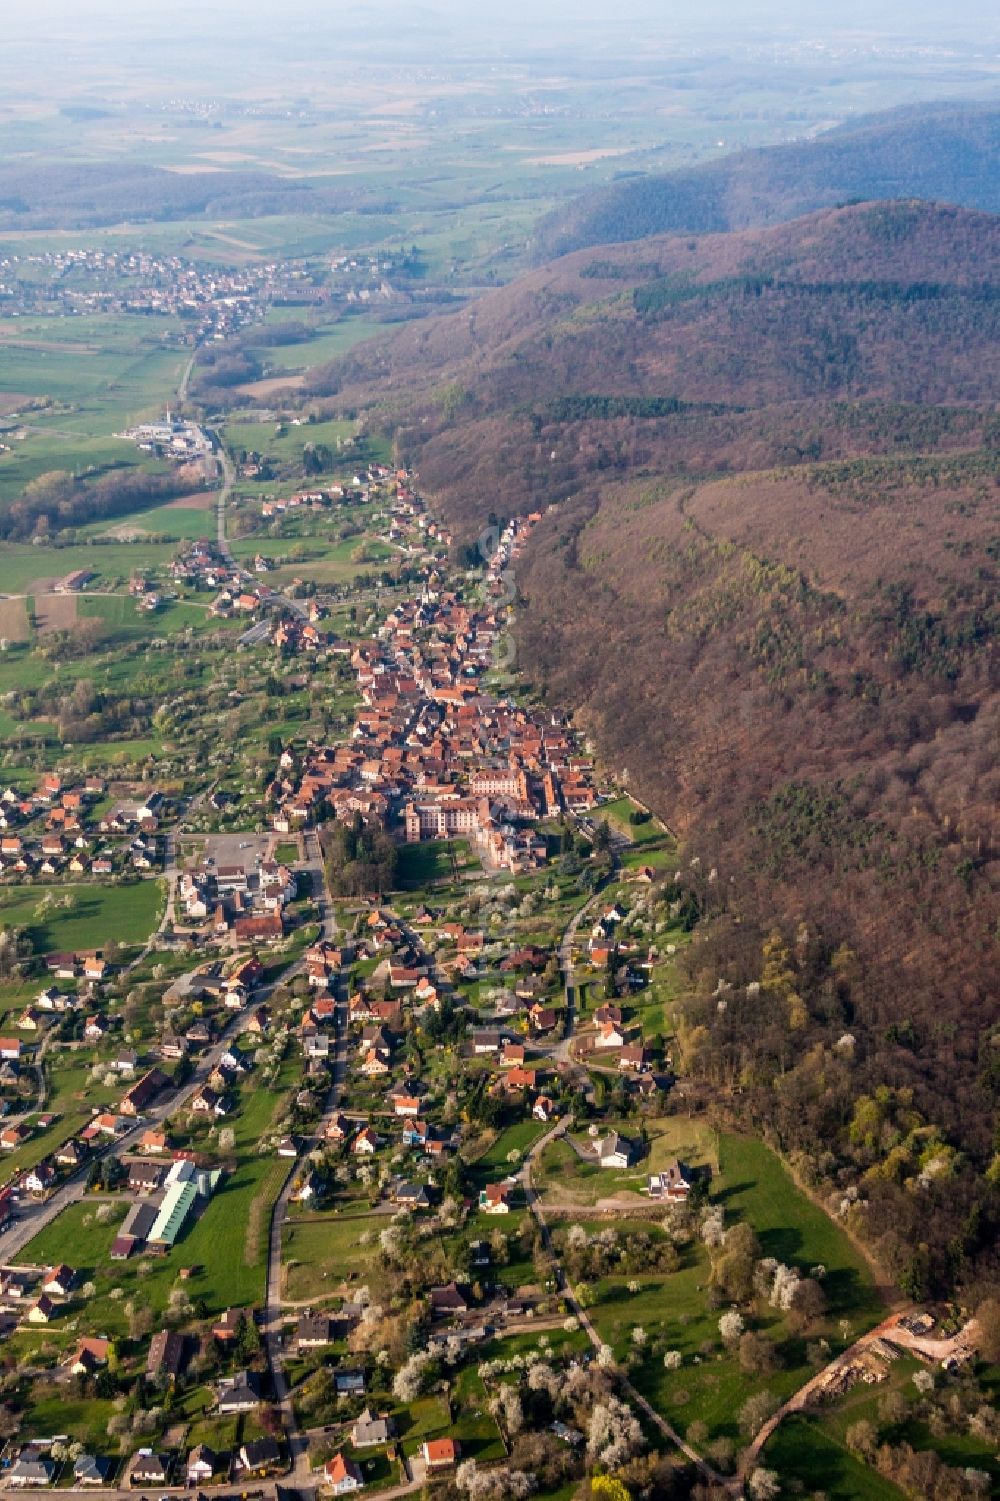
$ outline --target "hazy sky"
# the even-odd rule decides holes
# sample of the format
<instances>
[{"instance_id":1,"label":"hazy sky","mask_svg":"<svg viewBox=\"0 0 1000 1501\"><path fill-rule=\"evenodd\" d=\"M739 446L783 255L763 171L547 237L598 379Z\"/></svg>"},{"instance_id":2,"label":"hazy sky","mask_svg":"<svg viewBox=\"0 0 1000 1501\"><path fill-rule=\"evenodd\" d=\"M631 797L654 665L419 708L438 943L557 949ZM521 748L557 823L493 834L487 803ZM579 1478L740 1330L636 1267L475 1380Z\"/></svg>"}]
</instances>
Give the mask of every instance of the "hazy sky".
<instances>
[{"instance_id":1,"label":"hazy sky","mask_svg":"<svg viewBox=\"0 0 1000 1501\"><path fill-rule=\"evenodd\" d=\"M0 0L5 35L0 53L0 90L9 103L85 94L111 102L123 93L175 96L233 95L249 89L299 98L336 88L338 64L423 70L437 77L451 68L520 64L562 74L602 65L655 66L696 50L741 60L747 48L806 45L797 62L823 69L826 43L836 47L839 67L857 50L891 59L920 48L956 49L955 81L969 83L962 70L974 56L978 83L990 88L1000 79L1000 2L993 0L861 0L279 0L67 0Z\"/></svg>"},{"instance_id":2,"label":"hazy sky","mask_svg":"<svg viewBox=\"0 0 1000 1501\"><path fill-rule=\"evenodd\" d=\"M3 5L6 38L42 40L48 27L92 38L103 31L108 42L128 31L176 32L178 27L194 27L194 33L232 23L238 39L254 26L314 27L328 33L342 27L355 31L368 25L374 34L388 27L410 31L430 27L467 40L486 35L530 45L532 37L560 31L571 48L582 27L607 33L641 24L652 30L702 33L724 41L726 27L761 34L772 30L829 34L852 26L874 33L889 31L946 42L949 37L979 29L997 35L999 8L994 0L902 0L711 0L325 0L284 0L276 7L272 0L210 0L202 5L185 0L10 0Z\"/></svg>"}]
</instances>

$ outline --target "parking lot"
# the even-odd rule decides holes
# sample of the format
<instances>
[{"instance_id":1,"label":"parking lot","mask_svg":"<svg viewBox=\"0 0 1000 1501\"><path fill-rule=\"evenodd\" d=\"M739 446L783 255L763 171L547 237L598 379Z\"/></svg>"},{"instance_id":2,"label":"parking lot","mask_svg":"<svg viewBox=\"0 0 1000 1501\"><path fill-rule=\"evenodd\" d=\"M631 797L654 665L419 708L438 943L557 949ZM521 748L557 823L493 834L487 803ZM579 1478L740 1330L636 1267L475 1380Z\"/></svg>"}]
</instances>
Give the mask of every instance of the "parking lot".
<instances>
[{"instance_id":1,"label":"parking lot","mask_svg":"<svg viewBox=\"0 0 1000 1501\"><path fill-rule=\"evenodd\" d=\"M244 832L209 834L204 841L204 860L213 860L216 868L241 865L251 869L257 858L264 859L275 842L274 833L259 834Z\"/></svg>"}]
</instances>

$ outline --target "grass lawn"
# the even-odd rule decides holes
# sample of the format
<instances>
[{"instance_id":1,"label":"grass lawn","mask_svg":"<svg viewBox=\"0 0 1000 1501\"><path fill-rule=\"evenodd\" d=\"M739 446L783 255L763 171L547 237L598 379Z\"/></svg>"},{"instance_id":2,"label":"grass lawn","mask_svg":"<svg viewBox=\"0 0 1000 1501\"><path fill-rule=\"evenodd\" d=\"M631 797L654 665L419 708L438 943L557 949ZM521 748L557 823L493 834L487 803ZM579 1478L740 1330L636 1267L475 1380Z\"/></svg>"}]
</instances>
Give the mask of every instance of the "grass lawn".
<instances>
[{"instance_id":1,"label":"grass lawn","mask_svg":"<svg viewBox=\"0 0 1000 1501\"><path fill-rule=\"evenodd\" d=\"M0 551L0 566L6 592L23 592L40 581L58 579L77 568L91 570L98 576L93 585L100 587L126 586L133 569L166 567L176 551L176 544L151 542L141 539L130 543L76 544L61 548L38 546L28 543L5 543Z\"/></svg>"},{"instance_id":2,"label":"grass lawn","mask_svg":"<svg viewBox=\"0 0 1000 1501\"><path fill-rule=\"evenodd\" d=\"M486 1409L486 1392L473 1364L462 1369L452 1387L453 1421L449 1421L448 1404L442 1397L435 1395L420 1398L396 1414L404 1453L408 1457L418 1452L423 1441L451 1435L460 1440L463 1458L475 1458L484 1462L503 1458L504 1450L496 1424Z\"/></svg>"},{"instance_id":3,"label":"grass lawn","mask_svg":"<svg viewBox=\"0 0 1000 1501\"><path fill-rule=\"evenodd\" d=\"M532 1120L525 1120L506 1127L492 1144L471 1166L478 1185L495 1180L515 1170L532 1145L550 1128L546 1124ZM508 1154L516 1150L520 1155L517 1163L507 1162Z\"/></svg>"},{"instance_id":4,"label":"grass lawn","mask_svg":"<svg viewBox=\"0 0 1000 1501\"><path fill-rule=\"evenodd\" d=\"M369 1448L358 1450L352 1444L348 1443L343 1446L342 1451L347 1459L352 1459L359 1467L363 1476L363 1482L366 1492L383 1490L401 1483L401 1478L398 1463L389 1459L387 1453L384 1449L373 1450Z\"/></svg>"},{"instance_id":5,"label":"grass lawn","mask_svg":"<svg viewBox=\"0 0 1000 1501\"><path fill-rule=\"evenodd\" d=\"M590 1341L586 1331L581 1328L571 1331L558 1328L544 1331L544 1334L521 1332L506 1335L501 1334L484 1346L481 1360L495 1358L509 1360L515 1355L536 1354L543 1358L560 1356L585 1351L590 1348ZM544 1339L548 1342L543 1346L539 1343Z\"/></svg>"},{"instance_id":6,"label":"grass lawn","mask_svg":"<svg viewBox=\"0 0 1000 1501\"><path fill-rule=\"evenodd\" d=\"M293 344L261 346L259 353L269 368L301 371L333 359L365 340L381 334L397 326L393 321L382 322L362 316L343 318L335 324L317 327L310 339Z\"/></svg>"},{"instance_id":7,"label":"grass lawn","mask_svg":"<svg viewBox=\"0 0 1000 1501\"><path fill-rule=\"evenodd\" d=\"M483 1462L502 1459L506 1453L496 1423L488 1411L486 1391L475 1364L469 1364L461 1370L452 1388L452 1400L454 1412L454 1434L461 1444L463 1458L475 1458Z\"/></svg>"},{"instance_id":8,"label":"grass lawn","mask_svg":"<svg viewBox=\"0 0 1000 1501\"><path fill-rule=\"evenodd\" d=\"M193 1421L187 1435L186 1446L190 1449L201 1443L206 1444L219 1455L233 1450L237 1441L239 1422L237 1416L225 1416L217 1417L199 1416ZM198 1388L194 1395L202 1397L207 1407L213 1396L204 1388Z\"/></svg>"},{"instance_id":9,"label":"grass lawn","mask_svg":"<svg viewBox=\"0 0 1000 1501\"><path fill-rule=\"evenodd\" d=\"M728 1217L749 1219L755 1230L765 1254L805 1269L820 1263L826 1268L824 1287L831 1313L851 1319L856 1336L884 1315L867 1263L840 1228L797 1187L777 1156L758 1140L724 1134L720 1138L720 1182L713 1189L713 1197L725 1205Z\"/></svg>"},{"instance_id":10,"label":"grass lawn","mask_svg":"<svg viewBox=\"0 0 1000 1501\"><path fill-rule=\"evenodd\" d=\"M467 863L469 853L469 845L467 841L438 840L405 845L400 848L397 872L398 886L404 890L413 890L452 877L459 864Z\"/></svg>"},{"instance_id":11,"label":"grass lawn","mask_svg":"<svg viewBox=\"0 0 1000 1501\"><path fill-rule=\"evenodd\" d=\"M449 1422L448 1408L442 1397L435 1395L429 1395L418 1398L394 1413L404 1452L408 1457L418 1452L421 1444L428 1439L447 1435Z\"/></svg>"},{"instance_id":12,"label":"grass lawn","mask_svg":"<svg viewBox=\"0 0 1000 1501\"><path fill-rule=\"evenodd\" d=\"M163 885L159 880L144 880L128 885L78 885L5 890L0 895L0 923L23 927L28 930L37 953L101 948L114 941L124 945L142 945L160 920L164 899ZM49 907L45 897L51 890L58 905Z\"/></svg>"},{"instance_id":13,"label":"grass lawn","mask_svg":"<svg viewBox=\"0 0 1000 1501\"><path fill-rule=\"evenodd\" d=\"M212 617L204 605L177 601L163 607L152 615L140 612L132 598L123 594L111 596L82 596L78 602L78 614L85 618L99 618L111 628L104 644L107 648L130 642L178 634L187 630L216 632L229 628L229 624Z\"/></svg>"},{"instance_id":14,"label":"grass lawn","mask_svg":"<svg viewBox=\"0 0 1000 1501\"><path fill-rule=\"evenodd\" d=\"M649 1174L664 1168L676 1157L691 1167L708 1168L714 1178L718 1170L718 1148L716 1134L710 1126L678 1117L645 1121L649 1140L647 1153L633 1169L614 1170L581 1160L569 1142L559 1138L548 1145L533 1173L535 1185L541 1193L561 1202L579 1203L582 1208L601 1199L625 1192L637 1194L646 1184ZM624 1122L602 1127L602 1134L615 1127L633 1140L639 1139L637 1123ZM588 1140L585 1134L575 1130L574 1138L583 1145Z\"/></svg>"},{"instance_id":15,"label":"grass lawn","mask_svg":"<svg viewBox=\"0 0 1000 1501\"><path fill-rule=\"evenodd\" d=\"M126 516L91 524L81 530L81 534L114 540L153 535L181 540L193 540L214 535L217 514L208 506L201 508L175 505L168 503L137 509Z\"/></svg>"},{"instance_id":16,"label":"grass lawn","mask_svg":"<svg viewBox=\"0 0 1000 1501\"><path fill-rule=\"evenodd\" d=\"M650 817L639 823L631 823L630 816L634 813L642 817L642 812L629 796L625 796L601 805L592 813L596 822L606 820L612 828L629 838L637 845L657 844L670 838L655 818Z\"/></svg>"},{"instance_id":17,"label":"grass lawn","mask_svg":"<svg viewBox=\"0 0 1000 1501\"><path fill-rule=\"evenodd\" d=\"M301 461L303 450L307 444L327 445L336 452L336 441L354 437L355 425L352 421L329 420L297 426L272 422L253 423L227 420L224 427L224 441L230 453L238 456L242 450L255 451L267 458L277 461ZM349 467L358 460L345 453L344 466Z\"/></svg>"},{"instance_id":18,"label":"grass lawn","mask_svg":"<svg viewBox=\"0 0 1000 1501\"><path fill-rule=\"evenodd\" d=\"M594 1287L593 1323L621 1359L633 1347L632 1332L637 1325L646 1330L645 1356L632 1372L637 1388L683 1433L696 1418L707 1425L710 1437L727 1436L738 1441L737 1415L744 1400L764 1388L783 1399L808 1379L804 1337L793 1335L783 1315L766 1307L751 1325L776 1341L781 1357L780 1368L764 1379L743 1373L736 1358L723 1349L718 1332L719 1311L709 1307L705 1292L709 1276L709 1257L697 1242L683 1249L681 1266L673 1273L605 1277ZM713 1198L726 1205L727 1220L746 1219L758 1234L763 1252L806 1269L819 1262L828 1269L823 1282L828 1301L828 1313L808 1337L825 1336L835 1349L840 1348L839 1319L847 1318L854 1336L878 1320L881 1310L867 1266L840 1230L795 1185L778 1158L759 1142L724 1135L719 1141L719 1175L713 1182ZM679 1350L683 1358L680 1369L667 1372L661 1360L664 1349ZM638 1291L628 1292L630 1280L638 1284Z\"/></svg>"},{"instance_id":19,"label":"grass lawn","mask_svg":"<svg viewBox=\"0 0 1000 1501\"><path fill-rule=\"evenodd\" d=\"M376 1282L381 1275L373 1246L361 1244L362 1236L371 1236L376 1242L379 1231L389 1223L387 1217L339 1212L335 1211L328 1216L288 1223L284 1229L282 1258L285 1274L283 1296L293 1302L309 1298L332 1295L344 1280L355 1274L361 1281Z\"/></svg>"},{"instance_id":20,"label":"grass lawn","mask_svg":"<svg viewBox=\"0 0 1000 1501\"><path fill-rule=\"evenodd\" d=\"M799 1481L806 1493L820 1489L829 1501L899 1501L906 1493L851 1454L823 1432L813 1420L796 1414L783 1422L767 1445L764 1458L767 1466L776 1470L784 1483Z\"/></svg>"},{"instance_id":21,"label":"grass lawn","mask_svg":"<svg viewBox=\"0 0 1000 1501\"><path fill-rule=\"evenodd\" d=\"M112 1206L114 1212L109 1222L103 1224L98 1221L97 1210L102 1200L86 1199L68 1206L28 1244L21 1257L24 1262L44 1266L52 1266L65 1262L79 1273L82 1281L90 1280L97 1268L107 1265L109 1250L129 1206L125 1199Z\"/></svg>"},{"instance_id":22,"label":"grass lawn","mask_svg":"<svg viewBox=\"0 0 1000 1501\"><path fill-rule=\"evenodd\" d=\"M115 1409L112 1400L76 1397L74 1387L53 1390L52 1394L32 1403L25 1415L22 1430L23 1437L49 1437L55 1434L67 1434L81 1442L89 1452L107 1453L109 1446L108 1426Z\"/></svg>"}]
</instances>

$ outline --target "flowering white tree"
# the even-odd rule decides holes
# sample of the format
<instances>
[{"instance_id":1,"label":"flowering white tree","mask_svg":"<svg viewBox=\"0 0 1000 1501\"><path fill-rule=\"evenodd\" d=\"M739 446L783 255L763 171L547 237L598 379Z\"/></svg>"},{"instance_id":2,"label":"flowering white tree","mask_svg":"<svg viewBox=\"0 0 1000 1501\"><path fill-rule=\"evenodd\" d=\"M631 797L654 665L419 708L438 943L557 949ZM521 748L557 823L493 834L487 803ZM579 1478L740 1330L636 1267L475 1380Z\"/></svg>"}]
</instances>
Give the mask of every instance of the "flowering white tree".
<instances>
[{"instance_id":1,"label":"flowering white tree","mask_svg":"<svg viewBox=\"0 0 1000 1501\"><path fill-rule=\"evenodd\" d=\"M428 1351L419 1351L412 1354L397 1372L393 1382L393 1394L400 1402L410 1402L420 1395L427 1376L428 1369L432 1363L432 1358Z\"/></svg>"},{"instance_id":2,"label":"flowering white tree","mask_svg":"<svg viewBox=\"0 0 1000 1501\"><path fill-rule=\"evenodd\" d=\"M744 1331L745 1325L742 1315L736 1309L731 1309L724 1312L720 1317L718 1326L720 1335L724 1343L728 1346L733 1345L737 1342Z\"/></svg>"},{"instance_id":3,"label":"flowering white tree","mask_svg":"<svg viewBox=\"0 0 1000 1501\"><path fill-rule=\"evenodd\" d=\"M530 1391L546 1391L550 1396L554 1396L559 1385L559 1377L551 1365L541 1361L537 1361L529 1367L527 1374L527 1383Z\"/></svg>"},{"instance_id":4,"label":"flowering white tree","mask_svg":"<svg viewBox=\"0 0 1000 1501\"><path fill-rule=\"evenodd\" d=\"M610 1470L620 1467L640 1452L645 1445L641 1426L628 1404L613 1395L596 1404L592 1410L588 1434L587 1455L590 1460Z\"/></svg>"},{"instance_id":5,"label":"flowering white tree","mask_svg":"<svg viewBox=\"0 0 1000 1501\"><path fill-rule=\"evenodd\" d=\"M799 1271L780 1263L775 1272L770 1294L770 1301L773 1306L787 1312L792 1306L800 1280Z\"/></svg>"},{"instance_id":6,"label":"flowering white tree","mask_svg":"<svg viewBox=\"0 0 1000 1501\"><path fill-rule=\"evenodd\" d=\"M475 1459L468 1459L459 1466L455 1476L456 1489L467 1493L471 1501L524 1501L536 1488L535 1478L522 1471L499 1468L480 1470Z\"/></svg>"},{"instance_id":7,"label":"flowering white tree","mask_svg":"<svg viewBox=\"0 0 1000 1501\"><path fill-rule=\"evenodd\" d=\"M448 1367L452 1367L460 1362L463 1354L462 1341L455 1335L451 1335L446 1339L442 1354L444 1362Z\"/></svg>"},{"instance_id":8,"label":"flowering white tree","mask_svg":"<svg viewBox=\"0 0 1000 1501\"><path fill-rule=\"evenodd\" d=\"M589 1239L586 1229L581 1225L571 1225L566 1233L566 1250L583 1250Z\"/></svg>"},{"instance_id":9,"label":"flowering white tree","mask_svg":"<svg viewBox=\"0 0 1000 1501\"><path fill-rule=\"evenodd\" d=\"M771 1501L780 1495L781 1489L779 1478L774 1471L763 1468L756 1468L749 1477L747 1488L752 1501Z\"/></svg>"},{"instance_id":10,"label":"flowering white tree","mask_svg":"<svg viewBox=\"0 0 1000 1501\"><path fill-rule=\"evenodd\" d=\"M725 1237L724 1220L724 1211L718 1206L708 1209L702 1221L700 1229L701 1237L705 1245L710 1248L719 1247L723 1242Z\"/></svg>"},{"instance_id":11,"label":"flowering white tree","mask_svg":"<svg viewBox=\"0 0 1000 1501\"><path fill-rule=\"evenodd\" d=\"M489 1404L491 1414L503 1424L508 1437L514 1436L521 1431L524 1421L523 1409L519 1393L513 1385L503 1384L499 1388Z\"/></svg>"}]
</instances>

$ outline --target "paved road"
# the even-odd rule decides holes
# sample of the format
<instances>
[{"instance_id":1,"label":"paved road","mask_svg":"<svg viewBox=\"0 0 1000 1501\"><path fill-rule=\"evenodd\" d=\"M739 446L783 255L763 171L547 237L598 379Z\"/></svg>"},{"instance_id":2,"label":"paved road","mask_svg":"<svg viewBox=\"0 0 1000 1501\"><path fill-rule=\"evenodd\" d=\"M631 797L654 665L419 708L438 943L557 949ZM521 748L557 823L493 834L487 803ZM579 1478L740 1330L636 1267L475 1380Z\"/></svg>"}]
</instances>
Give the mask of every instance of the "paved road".
<instances>
[{"instance_id":1,"label":"paved road","mask_svg":"<svg viewBox=\"0 0 1000 1501\"><path fill-rule=\"evenodd\" d=\"M216 501L217 550L230 567L249 578L247 571L233 555L226 533L226 507L236 479L235 471L221 438L218 442L218 455L222 472L222 482ZM264 604L286 609L303 621L308 620L308 611L302 603L275 590L270 590Z\"/></svg>"},{"instance_id":2,"label":"paved road","mask_svg":"<svg viewBox=\"0 0 1000 1501\"><path fill-rule=\"evenodd\" d=\"M222 484L219 491L216 504L217 524L217 541L218 551L230 566L237 569L238 565L231 551L226 534L226 505L235 481L235 472L224 447L220 439L218 452L222 473Z\"/></svg>"},{"instance_id":3,"label":"paved road","mask_svg":"<svg viewBox=\"0 0 1000 1501\"><path fill-rule=\"evenodd\" d=\"M595 891L574 914L563 932L558 951L559 963L563 978L566 1014L563 1036L552 1050L550 1056L555 1063L571 1063L571 1047L576 1021L577 985L573 961L573 947L578 929L585 916L597 901L600 893Z\"/></svg>"},{"instance_id":4,"label":"paved road","mask_svg":"<svg viewBox=\"0 0 1000 1501\"><path fill-rule=\"evenodd\" d=\"M129 1129L92 1154L82 1168L68 1178L44 1201L21 1199L18 1220L0 1235L0 1261L9 1262L48 1224L66 1207L84 1197L90 1164L95 1160L128 1147L144 1131L162 1123L167 1117L180 1109L206 1081L224 1053L246 1029L249 1024L254 1006L249 1006L230 1021L211 1048L204 1053L195 1065L192 1075L180 1090L166 1090ZM254 1005L267 997L273 987L266 987L254 996Z\"/></svg>"},{"instance_id":5,"label":"paved road","mask_svg":"<svg viewBox=\"0 0 1000 1501\"><path fill-rule=\"evenodd\" d=\"M285 1372L282 1333L282 1236L296 1175L308 1154L324 1136L325 1126L339 1105L347 1075L348 1051L348 1020L347 999L341 979L334 993L337 1003L334 1016L334 1059L331 1084L315 1133L304 1141L299 1155L290 1165L288 1174L273 1208L270 1227L263 1331L265 1348L272 1376L276 1403L280 1410L289 1448L290 1468L289 1483L299 1484L310 1479L308 1439L299 1429ZM327 889L318 836L313 829L304 834L306 864L298 868L309 872L313 882L313 894L320 916L320 936L334 942L337 931L336 919ZM288 972L288 977L301 967L301 961Z\"/></svg>"},{"instance_id":6,"label":"paved road","mask_svg":"<svg viewBox=\"0 0 1000 1501\"><path fill-rule=\"evenodd\" d=\"M196 359L196 354L192 353L184 368L180 382L178 386L177 397L178 406L183 407L187 400L190 379Z\"/></svg>"}]
</instances>

